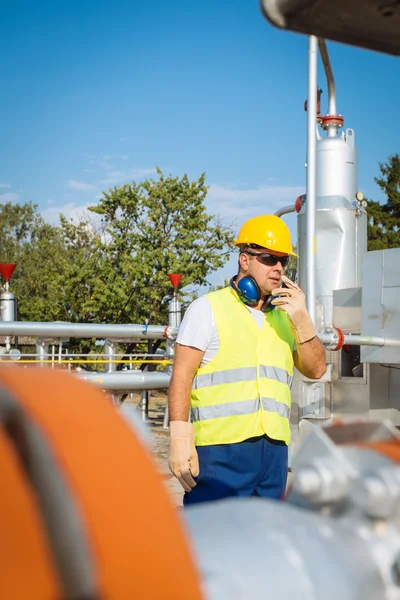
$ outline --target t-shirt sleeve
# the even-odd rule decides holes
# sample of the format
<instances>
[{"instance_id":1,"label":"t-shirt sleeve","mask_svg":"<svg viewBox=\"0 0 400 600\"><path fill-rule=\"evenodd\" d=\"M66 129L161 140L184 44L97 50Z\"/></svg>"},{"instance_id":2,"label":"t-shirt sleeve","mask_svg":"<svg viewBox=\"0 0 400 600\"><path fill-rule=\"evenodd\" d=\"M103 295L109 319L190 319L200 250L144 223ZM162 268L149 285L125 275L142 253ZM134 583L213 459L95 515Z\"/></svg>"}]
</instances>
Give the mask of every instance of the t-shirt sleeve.
<instances>
[{"instance_id":1,"label":"t-shirt sleeve","mask_svg":"<svg viewBox=\"0 0 400 600\"><path fill-rule=\"evenodd\" d=\"M207 298L203 296L195 300L188 308L181 323L177 337L176 342L182 345L191 346L203 351L209 346L212 338L214 326L214 318L210 302Z\"/></svg>"}]
</instances>

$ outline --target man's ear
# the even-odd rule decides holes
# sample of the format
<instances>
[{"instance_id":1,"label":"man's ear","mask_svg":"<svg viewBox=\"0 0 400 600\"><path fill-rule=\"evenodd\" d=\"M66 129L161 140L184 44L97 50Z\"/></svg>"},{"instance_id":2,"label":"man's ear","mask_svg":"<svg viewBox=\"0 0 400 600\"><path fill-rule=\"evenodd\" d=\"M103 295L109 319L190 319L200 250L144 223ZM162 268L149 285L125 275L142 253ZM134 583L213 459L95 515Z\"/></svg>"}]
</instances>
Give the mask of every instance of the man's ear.
<instances>
[{"instance_id":1,"label":"man's ear","mask_svg":"<svg viewBox=\"0 0 400 600\"><path fill-rule=\"evenodd\" d=\"M241 253L239 256L239 264L242 271L247 272L249 267L249 262L250 258L248 254L244 253Z\"/></svg>"}]
</instances>

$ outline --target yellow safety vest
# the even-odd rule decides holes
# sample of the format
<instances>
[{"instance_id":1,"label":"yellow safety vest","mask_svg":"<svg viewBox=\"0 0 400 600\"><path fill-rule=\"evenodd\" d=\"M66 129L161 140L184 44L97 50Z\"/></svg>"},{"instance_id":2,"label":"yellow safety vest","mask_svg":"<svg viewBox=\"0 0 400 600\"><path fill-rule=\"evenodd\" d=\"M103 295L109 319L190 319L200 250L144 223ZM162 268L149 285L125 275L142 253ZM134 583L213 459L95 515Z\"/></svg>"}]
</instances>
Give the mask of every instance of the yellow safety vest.
<instances>
[{"instance_id":1,"label":"yellow safety vest","mask_svg":"<svg viewBox=\"0 0 400 600\"><path fill-rule=\"evenodd\" d=\"M290 427L291 385L294 365L293 358L294 338L291 332L288 317L284 311L274 310L266 313L262 330L260 330L253 317L231 287L207 294L212 307L219 338L220 346L217 355L206 365L198 369L193 381L191 397L191 413L195 431L195 444L200 446L235 443L257 436L266 434L273 439L290 443Z\"/></svg>"}]
</instances>

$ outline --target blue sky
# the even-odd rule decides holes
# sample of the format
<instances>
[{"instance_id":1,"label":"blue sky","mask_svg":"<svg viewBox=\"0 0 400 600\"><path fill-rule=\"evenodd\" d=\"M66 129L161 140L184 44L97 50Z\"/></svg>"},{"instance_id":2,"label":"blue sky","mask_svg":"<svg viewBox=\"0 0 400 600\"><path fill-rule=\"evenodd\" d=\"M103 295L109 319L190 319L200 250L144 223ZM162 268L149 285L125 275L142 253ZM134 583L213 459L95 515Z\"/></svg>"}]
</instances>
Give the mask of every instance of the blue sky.
<instances>
[{"instance_id":1,"label":"blue sky","mask_svg":"<svg viewBox=\"0 0 400 600\"><path fill-rule=\"evenodd\" d=\"M302 110L307 91L307 37L276 30L262 17L257 0L206 0L196 3L180 0L146 0L29 2L25 0L2 0L0 10L2 29L0 44L2 91L0 96L1 114L0 201L36 202L46 219L54 223L60 210L70 217L95 202L105 188L151 175L156 164L168 173L196 178L205 170L210 187L209 209L240 225L247 216L268 212L295 199L305 186L306 112ZM398 110L400 91L400 59L332 43L328 44L336 78L339 112L345 116L345 125L354 129L359 152L359 187L368 198L383 199L372 177L378 174L378 163L400 149ZM327 111L326 85L320 63L319 84L324 90L322 108ZM294 216L287 219L295 233Z\"/></svg>"}]
</instances>

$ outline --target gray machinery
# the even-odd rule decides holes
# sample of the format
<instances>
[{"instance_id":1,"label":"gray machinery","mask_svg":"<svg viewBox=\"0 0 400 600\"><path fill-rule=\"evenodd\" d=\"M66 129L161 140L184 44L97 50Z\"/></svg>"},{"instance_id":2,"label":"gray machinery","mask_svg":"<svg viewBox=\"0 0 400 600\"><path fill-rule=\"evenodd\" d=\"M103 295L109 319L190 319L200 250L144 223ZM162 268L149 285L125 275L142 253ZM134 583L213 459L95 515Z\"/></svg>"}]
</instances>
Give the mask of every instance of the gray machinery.
<instances>
[{"instance_id":1,"label":"gray machinery","mask_svg":"<svg viewBox=\"0 0 400 600\"><path fill-rule=\"evenodd\" d=\"M0 321L5 322L14 322L17 318L17 309L15 296L9 290L9 281L16 267L16 263L0 263L0 272L5 282L4 288L1 288L0 299ZM5 342L5 351L9 352L11 348L11 341L10 336L7 336Z\"/></svg>"},{"instance_id":2,"label":"gray machinery","mask_svg":"<svg viewBox=\"0 0 400 600\"><path fill-rule=\"evenodd\" d=\"M154 353L149 355L152 360L159 358L173 360L176 336L181 319L181 304L178 297L178 287L182 276L178 274L168 275L174 288L169 303L169 325L129 324L112 324L53 322L16 322L16 298L9 290L8 282L16 264L0 264L0 272L6 281L5 288L0 295L1 318L0 323L0 335L5 335L6 347L1 349L3 359L22 361L19 350L11 349L11 337L20 335L36 337L36 358L43 362L39 365L44 368L57 364L57 358L49 353L49 345L56 342L59 346L59 359L64 358L61 354L62 342L72 337L104 339L105 358L111 362L105 364L104 372L76 371L76 376L110 392L114 403L120 405L121 396L139 390L143 393L140 405L144 421L148 412L149 390L168 389L171 376L171 368L167 367L164 371L152 371L135 369L123 371L116 371L116 363L118 359L118 343L127 343L133 340L151 341L166 340L166 351L159 349ZM167 427L167 413L166 409L165 423Z\"/></svg>"},{"instance_id":3,"label":"gray machinery","mask_svg":"<svg viewBox=\"0 0 400 600\"><path fill-rule=\"evenodd\" d=\"M315 45L310 48L308 117L307 194L299 198L294 206L281 209L277 215L296 210L298 214L299 285L306 293L309 309L327 351L327 372L320 381L310 380L296 372L292 389L292 430L293 448L309 431L312 424L328 423L330 419L385 418L400 426L400 308L396 299L400 291L400 249L367 252L367 204L358 188L356 135L353 129L343 127L345 118L337 112L335 82L325 41L317 40L328 84L328 115L317 113L316 93L316 63L317 39L309 38ZM317 122L311 116L317 114Z\"/></svg>"},{"instance_id":4,"label":"gray machinery","mask_svg":"<svg viewBox=\"0 0 400 600\"><path fill-rule=\"evenodd\" d=\"M205 600L262 600L269 598L284 600L400 600L400 435L392 425L370 421L362 423L314 429L300 445L294 461L294 480L286 502L254 498L250 499L238 498L189 507L184 511L191 541L203 584Z\"/></svg>"}]
</instances>

